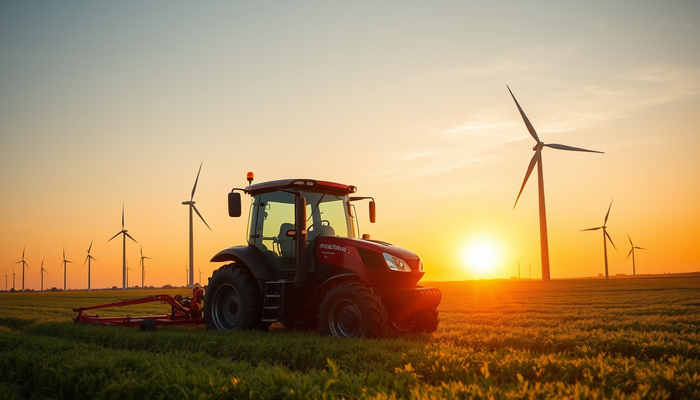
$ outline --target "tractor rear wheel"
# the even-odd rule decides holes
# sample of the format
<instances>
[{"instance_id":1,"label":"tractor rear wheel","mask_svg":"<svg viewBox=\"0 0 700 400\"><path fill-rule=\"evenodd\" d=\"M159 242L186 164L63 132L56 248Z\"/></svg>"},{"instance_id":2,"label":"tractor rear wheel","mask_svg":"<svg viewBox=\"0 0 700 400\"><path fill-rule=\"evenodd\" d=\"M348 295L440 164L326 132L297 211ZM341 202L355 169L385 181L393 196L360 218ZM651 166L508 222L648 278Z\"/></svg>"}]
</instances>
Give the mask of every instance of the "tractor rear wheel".
<instances>
[{"instance_id":1,"label":"tractor rear wheel","mask_svg":"<svg viewBox=\"0 0 700 400\"><path fill-rule=\"evenodd\" d=\"M381 337L386 325L387 312L379 296L375 295L371 289L359 282L343 282L328 290L320 303L319 322L319 330L322 336L331 335L339 338L348 337L361 337L374 338Z\"/></svg>"},{"instance_id":2,"label":"tractor rear wheel","mask_svg":"<svg viewBox=\"0 0 700 400\"><path fill-rule=\"evenodd\" d=\"M228 264L214 271L205 289L204 302L204 320L207 329L230 330L239 330L262 329L269 327L269 323L264 325L261 321L263 298L253 276L246 270L234 264Z\"/></svg>"}]
</instances>

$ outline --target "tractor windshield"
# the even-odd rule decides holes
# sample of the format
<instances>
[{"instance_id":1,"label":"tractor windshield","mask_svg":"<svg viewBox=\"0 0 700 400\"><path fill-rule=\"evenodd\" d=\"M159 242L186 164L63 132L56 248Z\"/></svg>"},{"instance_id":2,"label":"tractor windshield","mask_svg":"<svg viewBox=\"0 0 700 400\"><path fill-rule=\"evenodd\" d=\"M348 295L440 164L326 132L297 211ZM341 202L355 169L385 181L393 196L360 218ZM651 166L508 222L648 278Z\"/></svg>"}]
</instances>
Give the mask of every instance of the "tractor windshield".
<instances>
[{"instance_id":1,"label":"tractor windshield","mask_svg":"<svg viewBox=\"0 0 700 400\"><path fill-rule=\"evenodd\" d=\"M288 231L295 229L295 194L280 191L255 195L250 208L248 242L259 248L271 262L274 268L279 271L290 271L295 269L295 249L293 238L287 235ZM348 197L309 192L305 192L307 221L306 220L307 239L309 243L321 236L355 237L355 232L351 217Z\"/></svg>"}]
</instances>

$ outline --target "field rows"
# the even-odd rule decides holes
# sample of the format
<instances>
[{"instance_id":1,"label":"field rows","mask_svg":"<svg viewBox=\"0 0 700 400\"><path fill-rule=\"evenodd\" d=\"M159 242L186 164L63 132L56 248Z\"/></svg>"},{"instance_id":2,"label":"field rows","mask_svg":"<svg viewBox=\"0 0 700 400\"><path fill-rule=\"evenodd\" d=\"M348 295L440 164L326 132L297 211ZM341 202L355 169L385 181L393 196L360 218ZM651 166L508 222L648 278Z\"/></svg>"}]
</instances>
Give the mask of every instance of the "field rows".
<instances>
[{"instance_id":1,"label":"field rows","mask_svg":"<svg viewBox=\"0 0 700 400\"><path fill-rule=\"evenodd\" d=\"M276 325L268 332L211 332L199 327L159 328L156 332L146 333L130 328L85 326L69 322L73 307L115 300L109 296L140 296L144 292L100 292L0 295L0 299L8 310L0 321L0 397L67 398L336 398L563 398L700 398L700 282L695 279L659 279L647 280L522 282L488 281L437 284L443 292L440 329L432 335L423 334L377 340L339 340L308 332L289 332ZM142 306L128 311L134 315L168 310Z\"/></svg>"}]
</instances>

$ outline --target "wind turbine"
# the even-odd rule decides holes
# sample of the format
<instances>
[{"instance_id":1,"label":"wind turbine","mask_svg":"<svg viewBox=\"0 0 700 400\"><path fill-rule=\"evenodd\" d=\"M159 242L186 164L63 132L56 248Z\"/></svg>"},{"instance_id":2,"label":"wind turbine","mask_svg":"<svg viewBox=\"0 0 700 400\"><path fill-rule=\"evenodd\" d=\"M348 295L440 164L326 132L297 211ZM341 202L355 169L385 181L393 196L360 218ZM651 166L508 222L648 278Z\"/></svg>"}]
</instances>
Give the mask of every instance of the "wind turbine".
<instances>
[{"instance_id":1,"label":"wind turbine","mask_svg":"<svg viewBox=\"0 0 700 400\"><path fill-rule=\"evenodd\" d=\"M8 279L9 275L8 277L7 271L6 269L5 273L6 283L5 288L6 286L5 291L7 291Z\"/></svg>"},{"instance_id":2,"label":"wind turbine","mask_svg":"<svg viewBox=\"0 0 700 400\"><path fill-rule=\"evenodd\" d=\"M15 279L16 275L14 271L14 267L13 270L13 286L12 288L14 291L15 287Z\"/></svg>"},{"instance_id":3,"label":"wind turbine","mask_svg":"<svg viewBox=\"0 0 700 400\"><path fill-rule=\"evenodd\" d=\"M637 247L635 247L628 232L628 238L630 242L631 248L631 249L626 258L625 261L629 258L630 255L632 255L633 263L633 275L636 275L636 271L635 260L634 251L635 249L642 250L646 250L645 248Z\"/></svg>"},{"instance_id":4,"label":"wind turbine","mask_svg":"<svg viewBox=\"0 0 700 400\"><path fill-rule=\"evenodd\" d=\"M521 269L520 262L522 258L522 255L517 262L513 262L516 263L518 266L518 279L521 279Z\"/></svg>"},{"instance_id":5,"label":"wind turbine","mask_svg":"<svg viewBox=\"0 0 700 400\"><path fill-rule=\"evenodd\" d=\"M143 255L142 247L141 245L140 252L141 256L140 260L142 273L142 289L144 288L145 282L145 264L144 260L147 259L152 259L151 257L147 257Z\"/></svg>"},{"instance_id":6,"label":"wind turbine","mask_svg":"<svg viewBox=\"0 0 700 400\"><path fill-rule=\"evenodd\" d=\"M608 263L607 252L607 241L608 239L616 250L616 248L611 238L607 232L607 228L606 225L609 215L612 203L612 199L610 205L605 217L603 226L581 230L582 231L593 231L601 229L603 230L604 251L605 265L605 276L607 280L609 277Z\"/></svg>"},{"instance_id":7,"label":"wind turbine","mask_svg":"<svg viewBox=\"0 0 700 400\"><path fill-rule=\"evenodd\" d=\"M127 275L126 252L126 239L127 237L136 243L138 243L134 238L130 236L124 228L124 206L123 204L122 217L122 230L118 233L108 240L108 242L115 238L121 234L123 234L123 289L126 289L127 285Z\"/></svg>"},{"instance_id":8,"label":"wind turbine","mask_svg":"<svg viewBox=\"0 0 700 400\"><path fill-rule=\"evenodd\" d=\"M26 246L23 250L22 259L14 264L22 264L22 291L24 291L25 287L25 273L24 269L25 265L28 269L29 267L28 263L24 260ZM13 282L13 286L14 288L14 284Z\"/></svg>"},{"instance_id":9,"label":"wind turbine","mask_svg":"<svg viewBox=\"0 0 700 400\"><path fill-rule=\"evenodd\" d=\"M514 209L529 177L536 163L537 164L538 176L539 217L540 227L541 260L542 266L542 281L550 281L550 271L548 245L544 189L542 159L541 153L544 147L548 147L559 150L576 151L581 152L604 153L602 152L590 150L558 144L544 144L539 138L534 128L517 101L509 87L507 87L519 111L530 134L537 143L533 148L535 153L530 162L523 182L513 208Z\"/></svg>"},{"instance_id":10,"label":"wind turbine","mask_svg":"<svg viewBox=\"0 0 700 400\"><path fill-rule=\"evenodd\" d=\"M93 239L87 251L87 255L83 265L84 268L86 262L88 265L88 291L92 290L91 289L91 261L93 260L97 261L95 258L90 255L91 248L93 243L94 239Z\"/></svg>"},{"instance_id":11,"label":"wind turbine","mask_svg":"<svg viewBox=\"0 0 700 400\"><path fill-rule=\"evenodd\" d=\"M128 272L131 271L131 270L132 269L127 267L126 271L127 270L126 280L127 278L127 288L128 286Z\"/></svg>"},{"instance_id":12,"label":"wind turbine","mask_svg":"<svg viewBox=\"0 0 700 400\"><path fill-rule=\"evenodd\" d=\"M65 247L63 250L63 260L61 266L59 266L59 271L62 266L64 270L64 285L63 290L66 291L66 279L67 263L74 263L71 261L66 260L65 253Z\"/></svg>"},{"instance_id":13,"label":"wind turbine","mask_svg":"<svg viewBox=\"0 0 700 400\"><path fill-rule=\"evenodd\" d=\"M44 258L43 257L40 270L41 278L41 290L43 293L43 276L44 272L48 273L48 272L43 266L44 262Z\"/></svg>"},{"instance_id":14,"label":"wind turbine","mask_svg":"<svg viewBox=\"0 0 700 400\"><path fill-rule=\"evenodd\" d=\"M194 282L194 272L193 241L193 209L200 218L211 231L211 229L197 209L193 200L202 166L203 162L201 162L199 170L191 193L191 197L190 201L183 201L182 204L185 205L189 205L189 267L188 286L193 286Z\"/></svg>"}]
</instances>

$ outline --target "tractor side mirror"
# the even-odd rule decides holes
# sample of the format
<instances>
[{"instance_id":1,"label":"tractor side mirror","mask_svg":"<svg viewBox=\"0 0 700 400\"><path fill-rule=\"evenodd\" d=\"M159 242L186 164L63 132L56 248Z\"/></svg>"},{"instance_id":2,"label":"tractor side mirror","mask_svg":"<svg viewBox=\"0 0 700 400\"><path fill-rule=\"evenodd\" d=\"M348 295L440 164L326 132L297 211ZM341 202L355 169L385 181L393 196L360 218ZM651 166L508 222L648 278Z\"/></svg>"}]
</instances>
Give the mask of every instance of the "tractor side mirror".
<instances>
[{"instance_id":1,"label":"tractor side mirror","mask_svg":"<svg viewBox=\"0 0 700 400\"><path fill-rule=\"evenodd\" d=\"M240 193L236 192L230 192L228 195L228 211L230 217L241 217L241 197Z\"/></svg>"},{"instance_id":2,"label":"tractor side mirror","mask_svg":"<svg viewBox=\"0 0 700 400\"><path fill-rule=\"evenodd\" d=\"M374 201L370 201L369 206L369 216L371 224L376 222L376 204Z\"/></svg>"}]
</instances>

